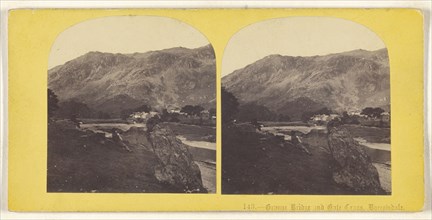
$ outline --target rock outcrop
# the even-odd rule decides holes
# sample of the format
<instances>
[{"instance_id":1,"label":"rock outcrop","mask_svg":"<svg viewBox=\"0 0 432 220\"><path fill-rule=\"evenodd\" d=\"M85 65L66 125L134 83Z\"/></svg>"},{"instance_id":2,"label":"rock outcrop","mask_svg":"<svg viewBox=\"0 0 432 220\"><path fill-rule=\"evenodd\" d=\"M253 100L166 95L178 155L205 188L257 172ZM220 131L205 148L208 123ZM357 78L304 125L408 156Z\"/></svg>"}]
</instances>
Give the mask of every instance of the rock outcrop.
<instances>
[{"instance_id":1,"label":"rock outcrop","mask_svg":"<svg viewBox=\"0 0 432 220\"><path fill-rule=\"evenodd\" d=\"M130 129L122 134L123 139L129 143L127 144L133 145L144 148L147 150L152 151L152 146L149 140L148 139L146 129L141 127L131 127Z\"/></svg>"},{"instance_id":2,"label":"rock outcrop","mask_svg":"<svg viewBox=\"0 0 432 220\"><path fill-rule=\"evenodd\" d=\"M194 161L192 156L185 145L178 139L176 137L170 128L161 124L159 124L154 126L152 131L148 133L148 139L151 143L152 149L160 161L159 165L155 167L155 177L161 182L169 184L186 192L205 193L206 189L203 187L200 170L198 166Z\"/></svg>"},{"instance_id":3,"label":"rock outcrop","mask_svg":"<svg viewBox=\"0 0 432 220\"><path fill-rule=\"evenodd\" d=\"M376 168L372 164L371 160L364 149L354 140L346 129L340 126L328 127L328 142L330 153L339 166L333 173L333 180L337 183L352 189L356 192L363 194L385 194L380 184L379 175Z\"/></svg>"}]
</instances>

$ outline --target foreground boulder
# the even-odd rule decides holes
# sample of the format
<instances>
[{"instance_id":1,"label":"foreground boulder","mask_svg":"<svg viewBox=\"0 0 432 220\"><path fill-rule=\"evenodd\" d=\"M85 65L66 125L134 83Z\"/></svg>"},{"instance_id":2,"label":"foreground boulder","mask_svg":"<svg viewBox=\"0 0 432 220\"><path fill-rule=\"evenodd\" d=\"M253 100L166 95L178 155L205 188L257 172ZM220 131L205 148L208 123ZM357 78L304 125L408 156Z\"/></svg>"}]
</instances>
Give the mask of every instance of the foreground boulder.
<instances>
[{"instance_id":1,"label":"foreground boulder","mask_svg":"<svg viewBox=\"0 0 432 220\"><path fill-rule=\"evenodd\" d=\"M155 167L155 177L160 181L169 184L186 192L199 192L203 193L207 191L203 187L200 170L198 166L194 161L186 146L180 141L170 129L162 124L158 124L153 127L152 131L148 133L148 139L151 144L153 150L161 163Z\"/></svg>"},{"instance_id":2,"label":"foreground boulder","mask_svg":"<svg viewBox=\"0 0 432 220\"><path fill-rule=\"evenodd\" d=\"M376 168L372 164L371 160L364 149L354 140L346 129L340 126L328 127L328 142L330 153L339 166L333 173L333 180L337 183L352 189L356 192L363 194L385 194L380 184L379 175Z\"/></svg>"},{"instance_id":3,"label":"foreground boulder","mask_svg":"<svg viewBox=\"0 0 432 220\"><path fill-rule=\"evenodd\" d=\"M122 134L123 139L130 145L134 145L137 146L142 147L147 150L152 151L153 149L147 135L146 129L141 127L131 127L131 128Z\"/></svg>"}]
</instances>

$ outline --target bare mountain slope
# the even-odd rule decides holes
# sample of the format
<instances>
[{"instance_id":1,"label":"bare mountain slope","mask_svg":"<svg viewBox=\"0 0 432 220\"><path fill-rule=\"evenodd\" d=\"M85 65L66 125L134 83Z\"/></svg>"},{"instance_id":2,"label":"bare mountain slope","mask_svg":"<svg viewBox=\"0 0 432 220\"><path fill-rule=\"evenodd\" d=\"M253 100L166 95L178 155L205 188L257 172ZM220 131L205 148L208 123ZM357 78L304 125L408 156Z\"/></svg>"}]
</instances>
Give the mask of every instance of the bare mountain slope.
<instances>
[{"instance_id":1,"label":"bare mountain slope","mask_svg":"<svg viewBox=\"0 0 432 220\"><path fill-rule=\"evenodd\" d=\"M381 107L388 110L390 103L390 80L388 56L386 48L375 51L358 50L322 56L302 57L296 57L276 55L270 55L222 78L222 85L229 91L234 93L241 103L253 102L263 105L280 114L287 114L296 119L305 111L314 111L325 106L337 111L352 110L360 110L365 107Z\"/></svg>"},{"instance_id":2,"label":"bare mountain slope","mask_svg":"<svg viewBox=\"0 0 432 220\"><path fill-rule=\"evenodd\" d=\"M113 112L117 113L124 109L137 107L143 103L147 103L156 108L162 109L171 106L181 107L187 104L199 104L208 108L214 106L216 83L215 54L210 44L196 49L189 49L180 47L144 53L124 54L116 54L96 52L90 52L73 60L69 61L63 65L55 67L48 71L48 86L59 96L60 100L76 99L100 111Z\"/></svg>"}]
</instances>

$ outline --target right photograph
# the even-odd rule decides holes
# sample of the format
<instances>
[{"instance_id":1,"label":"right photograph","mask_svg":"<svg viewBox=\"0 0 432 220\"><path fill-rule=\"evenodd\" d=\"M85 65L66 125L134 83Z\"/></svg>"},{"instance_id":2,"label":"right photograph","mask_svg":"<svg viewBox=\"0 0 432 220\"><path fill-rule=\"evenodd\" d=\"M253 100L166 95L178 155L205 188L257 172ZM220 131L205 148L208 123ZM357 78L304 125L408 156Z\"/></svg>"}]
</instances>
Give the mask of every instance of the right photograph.
<instances>
[{"instance_id":1,"label":"right photograph","mask_svg":"<svg viewBox=\"0 0 432 220\"><path fill-rule=\"evenodd\" d=\"M222 64L222 194L329 195L392 195L391 175L391 139L390 74L388 53L384 42L371 30L361 24L339 18L323 17L288 17L268 20L249 25L238 31L230 40L225 49Z\"/></svg>"}]
</instances>

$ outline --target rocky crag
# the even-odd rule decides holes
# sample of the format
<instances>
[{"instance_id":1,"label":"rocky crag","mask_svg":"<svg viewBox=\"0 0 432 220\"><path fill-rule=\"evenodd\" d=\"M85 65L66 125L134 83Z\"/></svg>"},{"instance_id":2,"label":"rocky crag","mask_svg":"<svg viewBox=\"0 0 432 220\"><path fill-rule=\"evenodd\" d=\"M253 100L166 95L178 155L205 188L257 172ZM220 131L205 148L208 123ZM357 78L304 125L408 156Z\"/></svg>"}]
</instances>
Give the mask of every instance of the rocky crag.
<instances>
[{"instance_id":1,"label":"rocky crag","mask_svg":"<svg viewBox=\"0 0 432 220\"><path fill-rule=\"evenodd\" d=\"M160 161L159 165L155 167L155 177L162 182L166 182L176 187L180 187L187 192L206 192L202 183L200 170L198 166L194 161L190 153L185 145L180 140L176 138L172 131L167 127L159 125L156 125L151 133L149 133L149 139L152 144L154 152Z\"/></svg>"},{"instance_id":2,"label":"rocky crag","mask_svg":"<svg viewBox=\"0 0 432 220\"><path fill-rule=\"evenodd\" d=\"M171 185L172 187L177 188L181 191L193 193L205 193L206 189L203 187L200 170L188 149L175 135L170 128L163 124L157 124L152 128L151 132L148 132L142 128L132 128L123 134L124 139L129 143L127 144L136 145L148 149L154 153L158 159L159 164L154 167L154 175L160 182Z\"/></svg>"},{"instance_id":3,"label":"rocky crag","mask_svg":"<svg viewBox=\"0 0 432 220\"><path fill-rule=\"evenodd\" d=\"M329 127L328 132L328 146L332 156L339 166L333 173L333 179L336 183L347 186L357 192L362 192L366 194L382 194L385 192L381 187L378 171L373 165L371 160L362 146L360 146L358 142L354 140L346 129L341 127Z\"/></svg>"}]
</instances>

